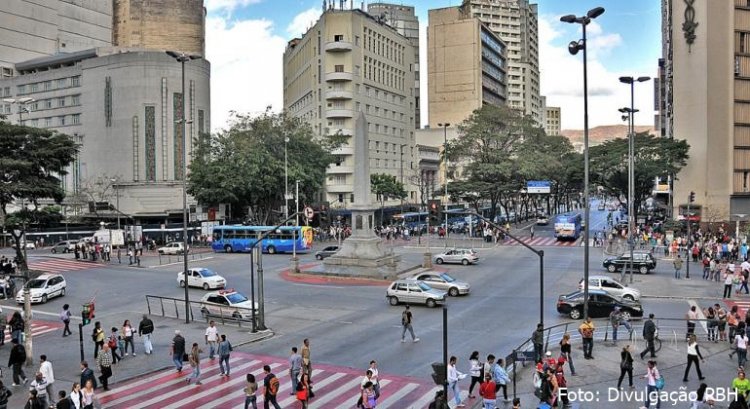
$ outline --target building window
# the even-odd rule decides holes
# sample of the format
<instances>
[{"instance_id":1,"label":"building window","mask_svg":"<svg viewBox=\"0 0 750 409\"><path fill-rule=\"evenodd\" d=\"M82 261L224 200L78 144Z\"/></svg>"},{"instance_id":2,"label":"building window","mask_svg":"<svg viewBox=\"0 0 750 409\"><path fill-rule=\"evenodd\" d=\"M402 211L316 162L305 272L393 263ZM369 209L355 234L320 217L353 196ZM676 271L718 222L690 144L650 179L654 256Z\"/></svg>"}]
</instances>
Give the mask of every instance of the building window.
<instances>
[{"instance_id":1,"label":"building window","mask_svg":"<svg viewBox=\"0 0 750 409\"><path fill-rule=\"evenodd\" d=\"M52 125L52 118L50 117L46 117L48 118L44 118L44 126L47 127L51 127Z\"/></svg>"},{"instance_id":2,"label":"building window","mask_svg":"<svg viewBox=\"0 0 750 409\"><path fill-rule=\"evenodd\" d=\"M71 116L72 124L80 124L80 120L81 114L74 114Z\"/></svg>"},{"instance_id":3,"label":"building window","mask_svg":"<svg viewBox=\"0 0 750 409\"><path fill-rule=\"evenodd\" d=\"M183 97L181 93L173 93L173 117L175 121L173 130L174 140L173 150L174 154L174 180L182 180L183 174L184 144L183 125L176 120L183 118Z\"/></svg>"},{"instance_id":4,"label":"building window","mask_svg":"<svg viewBox=\"0 0 750 409\"><path fill-rule=\"evenodd\" d=\"M62 78L57 80L57 88L60 89L67 88L68 86L68 79L66 78Z\"/></svg>"},{"instance_id":5,"label":"building window","mask_svg":"<svg viewBox=\"0 0 750 409\"><path fill-rule=\"evenodd\" d=\"M58 99L58 107L65 107L66 103L66 99L65 97L61 97L59 98Z\"/></svg>"},{"instance_id":6,"label":"building window","mask_svg":"<svg viewBox=\"0 0 750 409\"><path fill-rule=\"evenodd\" d=\"M44 91L48 91L52 89L52 82L50 81L46 81L43 83Z\"/></svg>"},{"instance_id":7,"label":"building window","mask_svg":"<svg viewBox=\"0 0 750 409\"><path fill-rule=\"evenodd\" d=\"M339 203L343 203L344 199L343 198L343 194L339 193L341 194L338 194L338 201Z\"/></svg>"},{"instance_id":8,"label":"building window","mask_svg":"<svg viewBox=\"0 0 750 409\"><path fill-rule=\"evenodd\" d=\"M71 98L71 105L76 106L80 105L80 95L73 95Z\"/></svg>"},{"instance_id":9,"label":"building window","mask_svg":"<svg viewBox=\"0 0 750 409\"><path fill-rule=\"evenodd\" d=\"M63 126L66 125L66 116L63 115L58 117L59 119L58 121L59 125Z\"/></svg>"},{"instance_id":10,"label":"building window","mask_svg":"<svg viewBox=\"0 0 750 409\"><path fill-rule=\"evenodd\" d=\"M52 99L47 99L45 100L44 101L44 105L45 109L51 109L52 107Z\"/></svg>"},{"instance_id":11,"label":"building window","mask_svg":"<svg viewBox=\"0 0 750 409\"><path fill-rule=\"evenodd\" d=\"M30 92L33 93L37 92L39 87L38 88L38 83L34 83L30 85Z\"/></svg>"},{"instance_id":12,"label":"building window","mask_svg":"<svg viewBox=\"0 0 750 409\"><path fill-rule=\"evenodd\" d=\"M111 77L107 76L105 79L104 102L105 127L112 127L112 96ZM77 76L73 78L78 78Z\"/></svg>"},{"instance_id":13,"label":"building window","mask_svg":"<svg viewBox=\"0 0 750 409\"><path fill-rule=\"evenodd\" d=\"M4 87L4 96L6 97L10 97L10 87Z\"/></svg>"},{"instance_id":14,"label":"building window","mask_svg":"<svg viewBox=\"0 0 750 409\"><path fill-rule=\"evenodd\" d=\"M72 85L73 87L77 87L80 86L80 76L75 76L71 78Z\"/></svg>"},{"instance_id":15,"label":"building window","mask_svg":"<svg viewBox=\"0 0 750 409\"><path fill-rule=\"evenodd\" d=\"M344 35L338 34L336 35L334 35L334 41L337 42L344 41Z\"/></svg>"},{"instance_id":16,"label":"building window","mask_svg":"<svg viewBox=\"0 0 750 409\"><path fill-rule=\"evenodd\" d=\"M145 178L149 181L156 181L156 129L155 116L156 110L155 106L145 106L145 120L144 124L145 140Z\"/></svg>"},{"instance_id":17,"label":"building window","mask_svg":"<svg viewBox=\"0 0 750 409\"><path fill-rule=\"evenodd\" d=\"M344 72L344 65L335 65L335 72Z\"/></svg>"},{"instance_id":18,"label":"building window","mask_svg":"<svg viewBox=\"0 0 750 409\"><path fill-rule=\"evenodd\" d=\"M11 68L6 67L2 67L2 73L1 77L4 78L9 78L13 76L13 69Z\"/></svg>"}]
</instances>

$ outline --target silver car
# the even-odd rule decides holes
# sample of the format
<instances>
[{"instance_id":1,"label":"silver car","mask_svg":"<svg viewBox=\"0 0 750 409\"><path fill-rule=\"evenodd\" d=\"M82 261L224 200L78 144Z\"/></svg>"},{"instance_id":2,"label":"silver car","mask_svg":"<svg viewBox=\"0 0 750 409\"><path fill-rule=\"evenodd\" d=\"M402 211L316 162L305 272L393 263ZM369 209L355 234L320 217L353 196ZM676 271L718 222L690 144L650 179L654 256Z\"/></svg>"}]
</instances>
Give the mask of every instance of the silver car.
<instances>
[{"instance_id":1,"label":"silver car","mask_svg":"<svg viewBox=\"0 0 750 409\"><path fill-rule=\"evenodd\" d=\"M601 275L597 275L593 276L589 276L589 290L601 290L620 298L628 299L632 301L639 301L641 294L638 289L631 287L627 287L618 281L610 277ZM582 278L579 282L579 289L583 290L584 285L584 281Z\"/></svg>"},{"instance_id":2,"label":"silver car","mask_svg":"<svg viewBox=\"0 0 750 409\"><path fill-rule=\"evenodd\" d=\"M433 288L423 282L412 279L401 279L393 282L387 290L386 297L390 304L395 306L400 303L413 304L423 304L429 307L434 307L445 302L447 293Z\"/></svg>"},{"instance_id":3,"label":"silver car","mask_svg":"<svg viewBox=\"0 0 750 409\"><path fill-rule=\"evenodd\" d=\"M479 257L477 252L472 249L468 249L456 248L443 253L439 254L435 257L435 261L437 264L450 263L459 263L465 265L473 264L479 262Z\"/></svg>"},{"instance_id":4,"label":"silver car","mask_svg":"<svg viewBox=\"0 0 750 409\"><path fill-rule=\"evenodd\" d=\"M416 274L414 278L427 284L431 287L440 290L447 291L450 296L454 296L469 294L470 290L470 286L468 283L456 280L455 278L446 273L436 272L432 271Z\"/></svg>"}]
</instances>

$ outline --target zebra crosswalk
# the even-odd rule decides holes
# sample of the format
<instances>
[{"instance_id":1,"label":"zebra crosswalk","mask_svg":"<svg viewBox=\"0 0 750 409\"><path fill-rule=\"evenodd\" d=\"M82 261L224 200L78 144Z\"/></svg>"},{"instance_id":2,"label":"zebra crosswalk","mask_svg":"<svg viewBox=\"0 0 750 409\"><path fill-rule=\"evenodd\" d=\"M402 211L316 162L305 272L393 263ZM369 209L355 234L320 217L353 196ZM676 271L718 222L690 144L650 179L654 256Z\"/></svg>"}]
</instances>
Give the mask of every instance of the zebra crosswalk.
<instances>
[{"instance_id":1,"label":"zebra crosswalk","mask_svg":"<svg viewBox=\"0 0 750 409\"><path fill-rule=\"evenodd\" d=\"M581 245L581 240L579 239L573 241L567 240L558 240L553 237L538 237L532 238L528 237L520 238L523 242L530 246L559 246L570 247L577 246ZM521 244L513 240L508 239L498 245L522 246Z\"/></svg>"},{"instance_id":2,"label":"zebra crosswalk","mask_svg":"<svg viewBox=\"0 0 750 409\"><path fill-rule=\"evenodd\" d=\"M32 270L37 270L52 273L59 273L90 269L101 265L101 264L56 258L34 258L29 260L28 267Z\"/></svg>"},{"instance_id":3,"label":"zebra crosswalk","mask_svg":"<svg viewBox=\"0 0 750 409\"><path fill-rule=\"evenodd\" d=\"M728 308L729 309L736 305L738 307L738 311L741 317L744 317L747 310L750 309L750 300L744 300L746 299L739 300L725 299L724 301Z\"/></svg>"},{"instance_id":4,"label":"zebra crosswalk","mask_svg":"<svg viewBox=\"0 0 750 409\"><path fill-rule=\"evenodd\" d=\"M62 323L59 323L47 321L32 321L31 328L31 333L33 338L38 336L56 331L62 328ZM4 342L9 343L11 339L11 331L5 331L4 338Z\"/></svg>"},{"instance_id":5,"label":"zebra crosswalk","mask_svg":"<svg viewBox=\"0 0 750 409\"><path fill-rule=\"evenodd\" d=\"M291 390L291 380L288 375L288 363L286 358L234 352L230 360L232 376L228 377L219 376L219 361L206 359L201 360L201 385L187 383L186 378L191 372L187 365L180 374L173 369L159 370L113 386L110 390L96 394L100 402L106 408L197 409L215 409L244 408L245 395L243 391L247 373L254 374L259 385L263 382L263 365L269 365L280 381L277 401L282 408L297 407L298 403ZM355 407L364 371L353 368L319 364L314 364L312 378L315 397L309 401L309 409ZM377 405L378 409L425 409L435 396L436 386L425 380L381 373L381 395ZM263 407L263 397L259 391L257 398L258 406Z\"/></svg>"}]
</instances>

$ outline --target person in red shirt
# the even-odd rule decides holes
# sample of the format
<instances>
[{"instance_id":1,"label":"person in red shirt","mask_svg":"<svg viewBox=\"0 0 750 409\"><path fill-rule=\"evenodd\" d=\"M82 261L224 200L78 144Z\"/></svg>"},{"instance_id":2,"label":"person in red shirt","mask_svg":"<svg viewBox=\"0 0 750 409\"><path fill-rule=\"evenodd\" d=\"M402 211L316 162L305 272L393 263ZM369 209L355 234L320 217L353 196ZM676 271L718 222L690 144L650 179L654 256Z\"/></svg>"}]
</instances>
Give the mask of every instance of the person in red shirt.
<instances>
[{"instance_id":1,"label":"person in red shirt","mask_svg":"<svg viewBox=\"0 0 750 409\"><path fill-rule=\"evenodd\" d=\"M484 382L480 384L479 393L483 400L483 405L485 409L492 409L496 407L496 390L495 383L492 379L492 374L486 373L484 378Z\"/></svg>"}]
</instances>

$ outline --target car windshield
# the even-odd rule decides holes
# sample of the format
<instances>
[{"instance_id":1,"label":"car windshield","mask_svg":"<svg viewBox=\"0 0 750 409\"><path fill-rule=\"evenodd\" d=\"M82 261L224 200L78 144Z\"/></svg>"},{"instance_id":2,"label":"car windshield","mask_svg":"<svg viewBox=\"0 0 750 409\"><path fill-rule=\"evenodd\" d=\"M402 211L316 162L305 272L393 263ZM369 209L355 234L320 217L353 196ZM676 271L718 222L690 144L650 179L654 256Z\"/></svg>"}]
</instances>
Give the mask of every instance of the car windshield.
<instances>
[{"instance_id":1,"label":"car windshield","mask_svg":"<svg viewBox=\"0 0 750 409\"><path fill-rule=\"evenodd\" d=\"M200 275L204 277L209 277L216 276L217 274L211 270L207 269L203 269L199 271Z\"/></svg>"},{"instance_id":2,"label":"car windshield","mask_svg":"<svg viewBox=\"0 0 750 409\"><path fill-rule=\"evenodd\" d=\"M248 301L248 299L243 295L239 293L233 293L226 296L227 300L232 304L242 303L243 302Z\"/></svg>"},{"instance_id":3,"label":"car windshield","mask_svg":"<svg viewBox=\"0 0 750 409\"><path fill-rule=\"evenodd\" d=\"M433 289L428 285L422 282L419 282L418 285L419 286L421 290L425 291L429 291Z\"/></svg>"},{"instance_id":4,"label":"car windshield","mask_svg":"<svg viewBox=\"0 0 750 409\"><path fill-rule=\"evenodd\" d=\"M452 282L456 281L453 277L446 273L443 273L439 275L441 276L439 277L443 278L446 282Z\"/></svg>"},{"instance_id":5,"label":"car windshield","mask_svg":"<svg viewBox=\"0 0 750 409\"><path fill-rule=\"evenodd\" d=\"M46 280L34 279L35 280L30 280L26 285L25 287L28 288L32 289L37 288L43 288L46 282Z\"/></svg>"}]
</instances>

